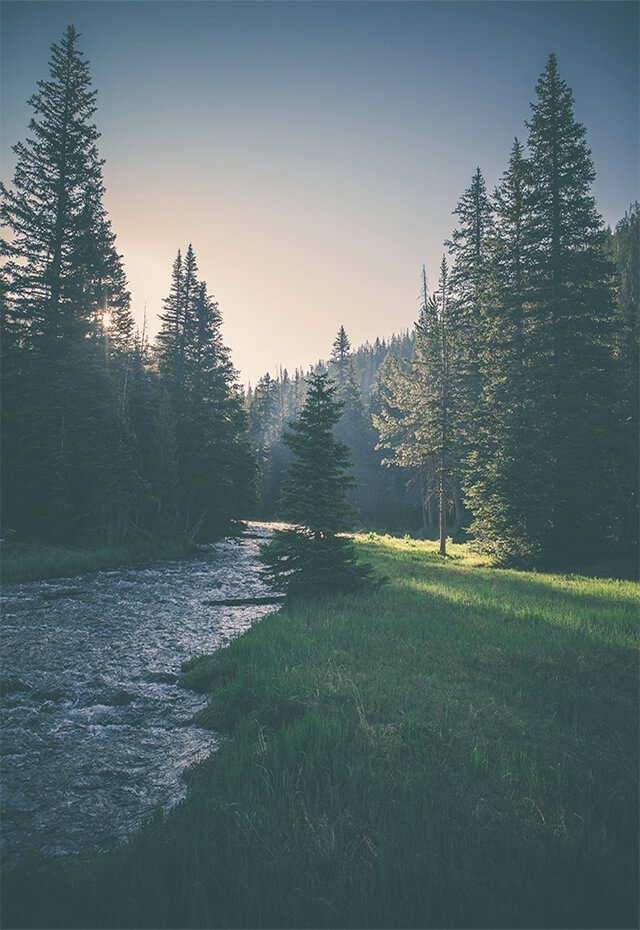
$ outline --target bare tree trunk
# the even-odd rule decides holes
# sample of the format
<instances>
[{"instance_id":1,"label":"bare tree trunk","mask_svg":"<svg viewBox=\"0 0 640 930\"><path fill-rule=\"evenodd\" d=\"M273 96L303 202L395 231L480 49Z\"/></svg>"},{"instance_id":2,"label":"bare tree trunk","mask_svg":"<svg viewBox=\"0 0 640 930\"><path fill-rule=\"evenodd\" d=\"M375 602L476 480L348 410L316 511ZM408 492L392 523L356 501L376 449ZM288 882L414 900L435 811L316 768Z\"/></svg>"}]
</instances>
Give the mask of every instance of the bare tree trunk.
<instances>
[{"instance_id":1,"label":"bare tree trunk","mask_svg":"<svg viewBox=\"0 0 640 930\"><path fill-rule=\"evenodd\" d=\"M446 555L446 498L444 476L444 464L441 463L440 475L439 498L439 555Z\"/></svg>"},{"instance_id":2,"label":"bare tree trunk","mask_svg":"<svg viewBox=\"0 0 640 930\"><path fill-rule=\"evenodd\" d=\"M446 555L446 531L447 527L446 500L446 475L448 428L447 416L448 394L448 354L446 320L447 303L446 298L447 274L446 262L443 256L441 271L441 297L440 320L441 346L441 436L439 490L439 508L440 512L439 527L439 555Z\"/></svg>"}]
</instances>

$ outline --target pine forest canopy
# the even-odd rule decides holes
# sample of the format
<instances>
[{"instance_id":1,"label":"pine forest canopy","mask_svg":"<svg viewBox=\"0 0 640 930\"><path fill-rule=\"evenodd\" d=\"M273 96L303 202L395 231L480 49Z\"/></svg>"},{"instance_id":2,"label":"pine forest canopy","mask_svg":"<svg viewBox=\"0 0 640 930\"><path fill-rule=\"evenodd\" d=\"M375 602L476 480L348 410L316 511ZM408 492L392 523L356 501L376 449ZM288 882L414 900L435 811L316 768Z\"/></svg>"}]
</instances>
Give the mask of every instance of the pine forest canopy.
<instances>
[{"instance_id":1,"label":"pine forest canopy","mask_svg":"<svg viewBox=\"0 0 640 930\"><path fill-rule=\"evenodd\" d=\"M552 54L537 83L524 144L516 139L498 188L490 194L478 167L453 212L457 224L445 246L437 290L430 295L424 269L415 331L353 350L344 325L338 329L330 357L305 379L300 371L264 377L244 395L221 332L221 309L200 276L193 246L177 251L154 345L135 330L122 261L104 204L105 190L95 124L96 93L73 26L52 47L48 76L29 100L33 113L26 140L14 146L17 161L12 184L1 186L2 252L2 522L24 539L92 542L164 534L204 540L229 529L234 519L290 513L295 487L298 504L333 512L338 497L305 501L299 474L307 452L298 439L310 399L329 375L335 421L323 425L322 469L359 512L361 525L433 533L445 553L447 534L472 536L504 564L544 566L638 545L638 204L611 231L604 228L591 192L595 174L584 127L574 118L573 97ZM356 482L345 477L347 448Z\"/></svg>"},{"instance_id":2,"label":"pine forest canopy","mask_svg":"<svg viewBox=\"0 0 640 930\"><path fill-rule=\"evenodd\" d=\"M165 307L164 328L154 348L134 329L124 274L103 202L102 163L97 148L98 133L93 122L96 95L72 25L52 48L49 79L40 82L30 102L34 112L27 141L14 147L18 160L11 189L2 185L2 222L9 235L3 239L2 306L2 388L3 522L25 539L111 541L141 534L180 533L191 539L224 531L251 501L253 464L246 440L246 415L236 376L220 332L221 315L204 282L198 280L194 251L188 248L183 272L179 256Z\"/></svg>"}]
</instances>

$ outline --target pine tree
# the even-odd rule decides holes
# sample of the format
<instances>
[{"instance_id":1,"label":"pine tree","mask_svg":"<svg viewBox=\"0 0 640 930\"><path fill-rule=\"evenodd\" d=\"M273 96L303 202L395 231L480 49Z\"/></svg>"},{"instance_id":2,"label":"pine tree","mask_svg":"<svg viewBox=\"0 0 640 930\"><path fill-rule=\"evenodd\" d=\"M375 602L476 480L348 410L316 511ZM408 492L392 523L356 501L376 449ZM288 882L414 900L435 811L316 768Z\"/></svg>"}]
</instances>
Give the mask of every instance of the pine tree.
<instances>
[{"instance_id":1,"label":"pine tree","mask_svg":"<svg viewBox=\"0 0 640 930\"><path fill-rule=\"evenodd\" d=\"M379 468L375 452L376 435L370 419L365 410L361 390L356 378L353 355L351 351L351 344L344 327L341 326L333 343L329 373L337 385L336 399L342 403L342 413L335 429L335 436L349 447L355 482L354 487L348 495L349 500L363 520L372 520L378 505L378 497L382 490L379 486L378 475Z\"/></svg>"},{"instance_id":2,"label":"pine tree","mask_svg":"<svg viewBox=\"0 0 640 930\"><path fill-rule=\"evenodd\" d=\"M572 92L559 76L554 54L536 85L537 100L532 106L527 159L516 142L510 164L495 198L495 214L481 286L481 402L473 421L475 446L469 456L468 499L475 513L474 529L480 541L507 562L525 566L562 563L584 557L603 547L612 527L610 479L613 451L620 444L614 408L615 384L612 347L611 269L603 254L604 229L589 188L595 176L583 126L574 120Z\"/></svg>"},{"instance_id":3,"label":"pine tree","mask_svg":"<svg viewBox=\"0 0 640 930\"><path fill-rule=\"evenodd\" d=\"M483 174L478 166L472 178L470 186L463 194L454 211L460 225L453 231L451 239L446 241L452 265L449 277L449 292L450 316L455 317L461 340L458 364L461 392L460 402L465 408L464 421L472 422L481 385L478 354L480 345L479 327L480 323L480 302L479 295L485 269L486 247L486 234L490 221L490 205Z\"/></svg>"},{"instance_id":4,"label":"pine tree","mask_svg":"<svg viewBox=\"0 0 640 930\"><path fill-rule=\"evenodd\" d=\"M539 392L538 406L544 405L544 419L537 423L540 444L547 456L546 480L548 489L547 527L542 543L547 560L567 559L602 545L609 517L609 491L610 450L616 443L612 405L613 386L611 268L603 253L604 229L590 190L595 174L584 127L574 119L572 91L559 76L556 57L552 53L536 87L537 100L533 105L529 127L528 269L535 326L535 343L531 349L536 368L534 379Z\"/></svg>"},{"instance_id":5,"label":"pine tree","mask_svg":"<svg viewBox=\"0 0 640 930\"><path fill-rule=\"evenodd\" d=\"M32 341L39 335L51 340L74 333L84 335L108 302L120 328L133 332L120 260L115 251L114 238L103 204L102 162L97 149L98 132L91 119L96 110L96 91L92 89L89 68L77 46L79 35L70 25L59 44L53 44L49 80L38 82L38 92L28 100L35 113L29 125L31 137L13 147L17 160L12 190L1 184L2 204L0 211L3 226L10 228L13 237L2 242L2 253L9 258L6 265L8 312L14 325L19 325L24 339Z\"/></svg>"},{"instance_id":6,"label":"pine tree","mask_svg":"<svg viewBox=\"0 0 640 930\"><path fill-rule=\"evenodd\" d=\"M485 271L479 290L479 369L482 386L471 428L473 439L468 455L465 485L466 498L474 517L471 528L475 538L504 564L535 565L540 558L547 509L546 454L540 445L537 426L545 415L539 404L540 387L537 383L533 352L535 333L527 261L527 229L528 165L522 146L516 138L512 150L509 165L494 195L492 221L487 231Z\"/></svg>"},{"instance_id":7,"label":"pine tree","mask_svg":"<svg viewBox=\"0 0 640 930\"><path fill-rule=\"evenodd\" d=\"M446 554L447 514L450 506L457 499L459 464L459 341L449 302L449 282L447 261L442 257L438 290L431 298L427 292L426 274L423 268L422 289L422 307L415 334L414 354L406 372L394 361L388 367L381 412L373 418L380 437L380 445L391 453L383 462L418 469L421 475L423 507L427 513L435 498L438 503L440 554Z\"/></svg>"},{"instance_id":8,"label":"pine tree","mask_svg":"<svg viewBox=\"0 0 640 930\"><path fill-rule=\"evenodd\" d=\"M199 280L196 256L191 243L183 259L180 250L173 264L170 292L165 301L156 348L159 374L175 415L178 463L182 506L182 528L188 539L210 538L226 530L233 519L237 519L252 499L254 476L254 461L249 447L248 426L245 404L237 384L237 376L221 334L222 317L217 303L208 293L206 283Z\"/></svg>"},{"instance_id":9,"label":"pine tree","mask_svg":"<svg viewBox=\"0 0 640 930\"><path fill-rule=\"evenodd\" d=\"M639 343L640 329L640 205L636 202L618 223L607 244L607 253L614 262L616 299L614 326L614 352L617 376L617 390L616 409L621 431L621 440L612 461L613 486L617 489L615 508L615 537L622 546L638 547L638 484L640 441L639 433L640 411L640 385L639 381L640 347Z\"/></svg>"},{"instance_id":10,"label":"pine tree","mask_svg":"<svg viewBox=\"0 0 640 930\"><path fill-rule=\"evenodd\" d=\"M335 367L336 379L339 388L341 388L348 373L351 350L351 344L343 325L341 325L332 346L331 361Z\"/></svg>"},{"instance_id":11,"label":"pine tree","mask_svg":"<svg viewBox=\"0 0 640 930\"><path fill-rule=\"evenodd\" d=\"M461 197L453 213L459 217L459 227L453 231L451 239L446 241L452 262L450 281L451 294L455 296L458 313L472 319L476 318L478 313L477 298L478 287L481 280L485 254L485 236L490 220L490 204L483 175L479 166L472 178L471 184Z\"/></svg>"},{"instance_id":12,"label":"pine tree","mask_svg":"<svg viewBox=\"0 0 640 930\"><path fill-rule=\"evenodd\" d=\"M353 542L339 533L348 528L349 507L345 497L354 480L348 475L349 455L347 447L333 436L333 428L340 418L341 404L335 399L336 387L326 372L317 372L309 376L307 396L300 415L285 435L285 441L294 455L283 491L281 506L281 517L295 525L293 529L276 532L273 540L262 548L261 556L267 577L275 588L290 593L308 591L317 593L355 589L366 581L370 573L369 569L357 563Z\"/></svg>"},{"instance_id":13,"label":"pine tree","mask_svg":"<svg viewBox=\"0 0 640 930\"><path fill-rule=\"evenodd\" d=\"M28 100L34 112L27 140L14 146L17 160L12 187L1 186L0 217L9 234L0 245L5 260L2 318L7 339L3 351L3 519L28 535L58 538L90 534L95 538L126 534L131 491L136 479L132 469L125 409L126 355L131 345L133 326L122 265L103 204L102 162L97 151L98 130L91 121L96 109L89 68L78 48L78 33L70 26L52 50L49 80L38 81L38 91Z\"/></svg>"}]
</instances>

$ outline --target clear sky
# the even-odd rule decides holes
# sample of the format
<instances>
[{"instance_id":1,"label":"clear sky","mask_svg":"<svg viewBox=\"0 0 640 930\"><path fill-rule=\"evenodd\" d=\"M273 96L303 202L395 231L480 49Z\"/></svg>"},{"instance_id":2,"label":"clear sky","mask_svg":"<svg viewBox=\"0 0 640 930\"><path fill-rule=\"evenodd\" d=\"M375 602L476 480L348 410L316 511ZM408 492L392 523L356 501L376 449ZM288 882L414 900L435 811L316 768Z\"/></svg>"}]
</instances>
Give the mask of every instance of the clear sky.
<instances>
[{"instance_id":1,"label":"clear sky","mask_svg":"<svg viewBox=\"0 0 640 930\"><path fill-rule=\"evenodd\" d=\"M226 340L244 383L282 365L291 371L327 356L338 327L343 323L354 346L413 326L423 262L434 286L444 243L456 222L452 212L479 165L491 191L506 166L514 136L524 141L535 85L551 51L557 53L560 73L575 93L577 119L584 122L597 173L594 192L605 221L614 226L638 195L639 3L525 0L418 2L213 2L209 0L78 0L72 2L13 0L0 3L2 70L2 179L10 182L15 162L10 146L26 137L31 110L25 102L48 72L50 46L71 22L75 25L98 92L97 122L107 190L105 201L125 264L136 317L141 322L146 304L150 332L155 332L177 249L193 244L201 274L220 303Z\"/></svg>"}]
</instances>

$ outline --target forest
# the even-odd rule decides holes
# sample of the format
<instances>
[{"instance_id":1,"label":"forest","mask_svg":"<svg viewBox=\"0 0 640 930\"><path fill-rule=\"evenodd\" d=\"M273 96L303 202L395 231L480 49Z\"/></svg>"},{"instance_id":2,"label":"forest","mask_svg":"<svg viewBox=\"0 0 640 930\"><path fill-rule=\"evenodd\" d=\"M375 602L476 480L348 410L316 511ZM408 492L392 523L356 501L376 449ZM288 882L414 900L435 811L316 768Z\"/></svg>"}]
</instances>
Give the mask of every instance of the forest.
<instances>
[{"instance_id":1,"label":"forest","mask_svg":"<svg viewBox=\"0 0 640 930\"><path fill-rule=\"evenodd\" d=\"M353 478L349 494L358 527L439 539L442 553L448 540L471 540L501 565L528 568L563 566L638 551L638 359L639 205L634 202L612 230L604 225L592 193L595 174L584 127L575 119L572 94L552 53L537 83L524 143L516 138L497 189L490 193L478 167L454 208L455 227L444 242L440 269L415 269L419 308L414 329L353 347L343 325L309 371L280 369L243 388L222 335L222 309L200 276L194 245L182 242L171 267L157 337L136 329L121 255L103 201L105 190L95 122L97 92L73 26L52 47L49 72L29 101L33 114L26 139L14 146L17 161L12 183L2 184L2 535L5 540L86 545L163 537L205 542L230 532L240 520L281 517L281 489L293 456L285 432L301 413L313 377L326 372L342 408L332 434L349 448Z\"/></svg>"}]
</instances>

